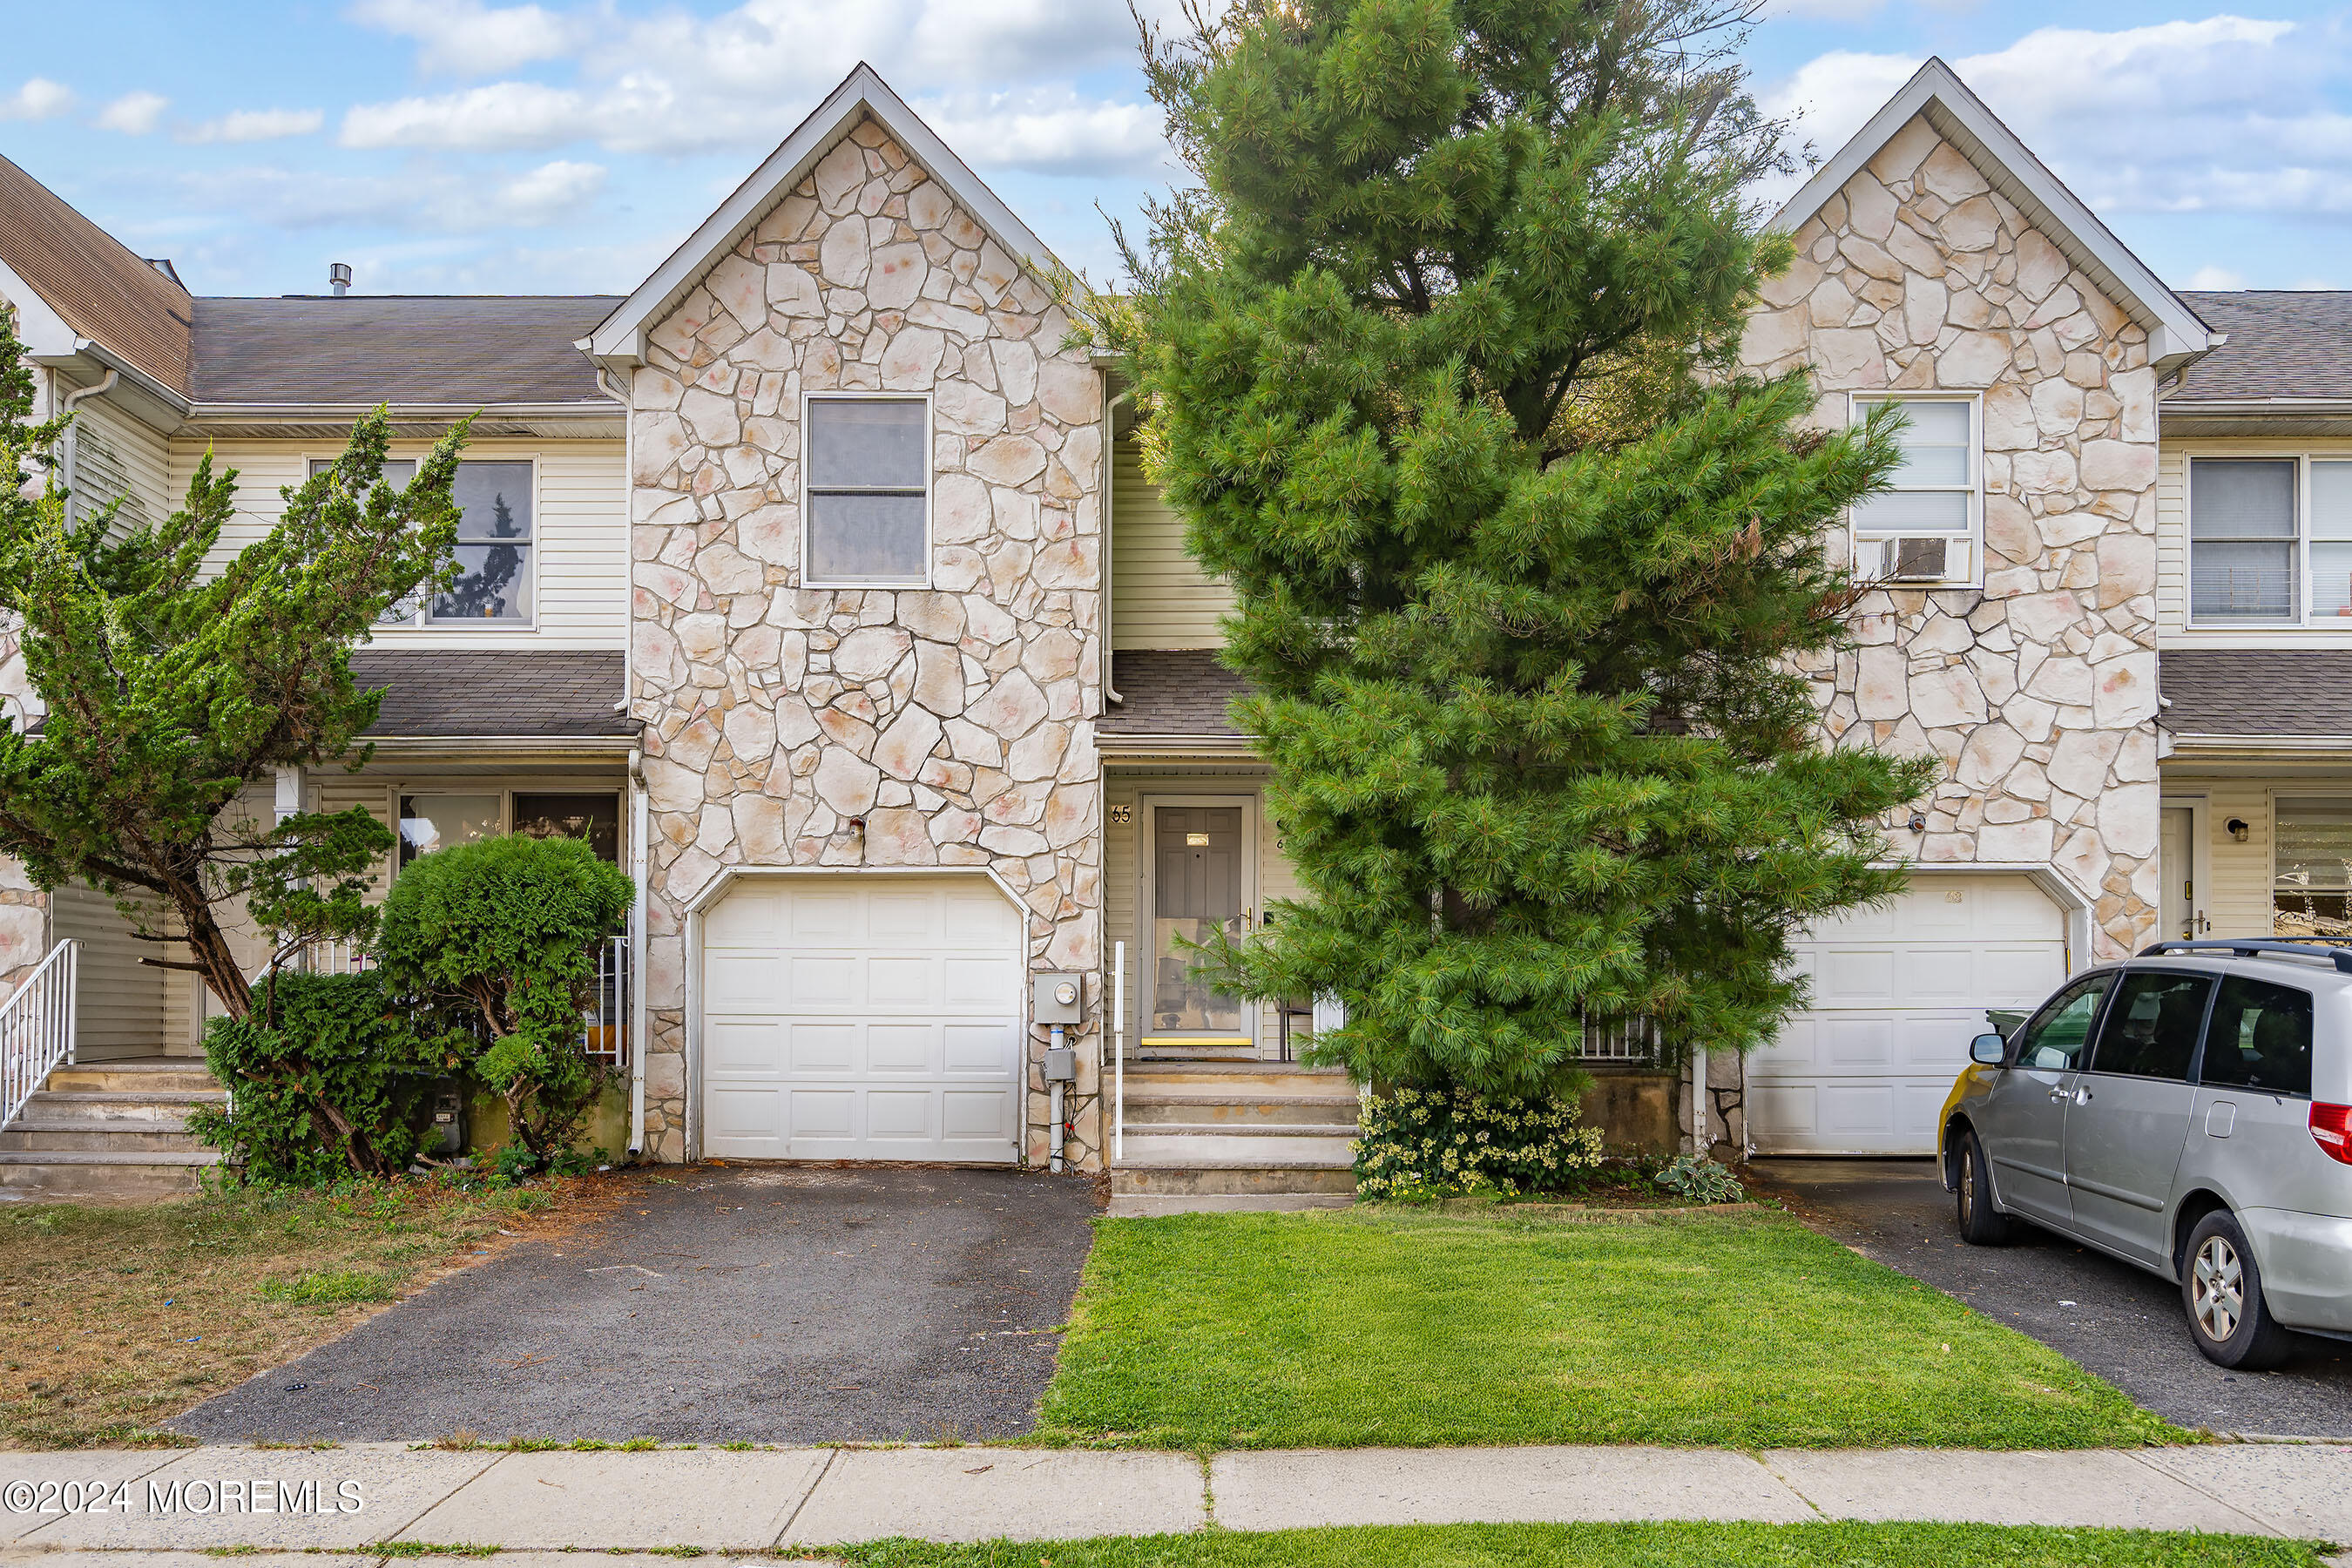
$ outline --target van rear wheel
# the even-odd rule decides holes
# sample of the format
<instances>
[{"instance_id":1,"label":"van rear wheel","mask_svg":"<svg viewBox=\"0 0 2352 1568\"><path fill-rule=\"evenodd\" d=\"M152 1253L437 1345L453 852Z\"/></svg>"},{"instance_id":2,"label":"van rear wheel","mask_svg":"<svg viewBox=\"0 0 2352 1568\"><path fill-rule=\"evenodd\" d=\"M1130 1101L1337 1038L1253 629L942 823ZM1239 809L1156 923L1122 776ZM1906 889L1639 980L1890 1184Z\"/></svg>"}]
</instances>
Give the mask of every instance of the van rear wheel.
<instances>
[{"instance_id":1,"label":"van rear wheel","mask_svg":"<svg viewBox=\"0 0 2352 1568\"><path fill-rule=\"evenodd\" d=\"M1981 1142L1972 1128L1966 1130L1958 1142L1956 1194L1958 1227L1964 1241L1978 1246L2000 1246L2011 1239L2011 1222L1995 1207L1985 1173L1986 1169Z\"/></svg>"},{"instance_id":2,"label":"van rear wheel","mask_svg":"<svg viewBox=\"0 0 2352 1568\"><path fill-rule=\"evenodd\" d=\"M2197 1223L2186 1246L2180 1281L2193 1340L2208 1360L2232 1369L2258 1370L2276 1365L2293 1353L2295 1336L2272 1318L2263 1296L2260 1271L2242 1228L2228 1210L2216 1210Z\"/></svg>"}]
</instances>

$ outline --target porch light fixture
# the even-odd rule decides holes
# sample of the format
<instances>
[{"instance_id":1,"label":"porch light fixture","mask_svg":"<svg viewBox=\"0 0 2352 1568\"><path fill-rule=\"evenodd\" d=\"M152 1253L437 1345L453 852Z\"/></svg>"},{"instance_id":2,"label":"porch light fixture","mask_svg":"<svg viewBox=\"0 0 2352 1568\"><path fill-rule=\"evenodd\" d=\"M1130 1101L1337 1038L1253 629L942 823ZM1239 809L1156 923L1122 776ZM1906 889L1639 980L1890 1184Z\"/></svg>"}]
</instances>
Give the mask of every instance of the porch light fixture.
<instances>
[{"instance_id":1,"label":"porch light fixture","mask_svg":"<svg viewBox=\"0 0 2352 1568\"><path fill-rule=\"evenodd\" d=\"M2226 822L2225 827L2233 841L2242 844L2250 841L2251 832L2249 825L2242 818L2232 817Z\"/></svg>"}]
</instances>

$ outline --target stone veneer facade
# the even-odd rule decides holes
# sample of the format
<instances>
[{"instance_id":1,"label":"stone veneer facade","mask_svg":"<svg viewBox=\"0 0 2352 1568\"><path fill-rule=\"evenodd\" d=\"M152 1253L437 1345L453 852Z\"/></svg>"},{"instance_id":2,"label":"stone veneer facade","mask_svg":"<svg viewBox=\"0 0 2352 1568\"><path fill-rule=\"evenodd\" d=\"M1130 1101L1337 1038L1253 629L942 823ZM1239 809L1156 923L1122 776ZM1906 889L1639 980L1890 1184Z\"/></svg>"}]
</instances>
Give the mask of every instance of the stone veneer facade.
<instances>
[{"instance_id":1,"label":"stone veneer facade","mask_svg":"<svg viewBox=\"0 0 2352 1568\"><path fill-rule=\"evenodd\" d=\"M1982 392L1985 509L1981 589L1873 592L1856 608L1858 647L1811 667L1829 733L1839 743L1936 756L1943 765L1921 835L1894 834L1924 864L2053 865L2091 904L2093 958L2121 956L2147 940L2158 920L2159 791L2156 734L2157 391L2147 335L1921 117L1907 124L1794 236L1797 262L1765 289L1743 350L1751 369L1810 368L1823 396L1822 423L1844 424L1848 393L1913 390Z\"/></svg>"},{"instance_id":2,"label":"stone veneer facade","mask_svg":"<svg viewBox=\"0 0 2352 1568\"><path fill-rule=\"evenodd\" d=\"M632 713L643 722L651 815L646 1150L673 1162L688 1155L685 910L729 867L963 867L990 868L1026 901L1031 968L1095 973L1101 968L1101 783L1091 721L1101 704L1100 586L1103 385L1048 291L871 119L861 120L651 333L632 388ZM801 395L836 388L928 395L934 425L930 590L809 590L800 587ZM1093 1024L1080 1039L1076 1160L1097 1167ZM1032 1031L1024 1152L1033 1165L1046 1156L1044 1031Z\"/></svg>"}]
</instances>

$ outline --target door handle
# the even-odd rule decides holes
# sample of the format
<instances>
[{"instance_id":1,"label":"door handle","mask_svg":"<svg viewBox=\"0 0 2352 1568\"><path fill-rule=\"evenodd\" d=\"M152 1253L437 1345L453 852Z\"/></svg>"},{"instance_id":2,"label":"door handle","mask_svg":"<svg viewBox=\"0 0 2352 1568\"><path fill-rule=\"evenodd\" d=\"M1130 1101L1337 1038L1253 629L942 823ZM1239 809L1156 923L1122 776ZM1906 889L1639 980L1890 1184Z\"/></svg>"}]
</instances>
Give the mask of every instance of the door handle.
<instances>
[{"instance_id":1,"label":"door handle","mask_svg":"<svg viewBox=\"0 0 2352 1568\"><path fill-rule=\"evenodd\" d=\"M2069 1091L2062 1087L2056 1087L2050 1089L2048 1096L2050 1101L2053 1103L2062 1103L2069 1099Z\"/></svg>"}]
</instances>

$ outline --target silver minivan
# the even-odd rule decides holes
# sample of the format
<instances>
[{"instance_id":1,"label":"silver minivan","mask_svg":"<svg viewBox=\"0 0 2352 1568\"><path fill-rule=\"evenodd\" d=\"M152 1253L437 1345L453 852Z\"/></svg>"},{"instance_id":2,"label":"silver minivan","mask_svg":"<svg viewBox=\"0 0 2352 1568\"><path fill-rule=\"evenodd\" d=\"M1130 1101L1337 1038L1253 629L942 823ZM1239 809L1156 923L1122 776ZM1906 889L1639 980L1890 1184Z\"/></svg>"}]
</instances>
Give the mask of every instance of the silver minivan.
<instances>
[{"instance_id":1,"label":"silver minivan","mask_svg":"<svg viewBox=\"0 0 2352 1568\"><path fill-rule=\"evenodd\" d=\"M1964 1239L1983 1246L2006 1240L2012 1217L2028 1220L2179 1282L2197 1345L2210 1359L2231 1368L2273 1365L2294 1349L2293 1330L2352 1340L2352 949L2267 939L2157 942L2134 958L2076 974L2012 1031L1979 1036L1943 1110L1938 1149Z\"/></svg>"}]
</instances>

